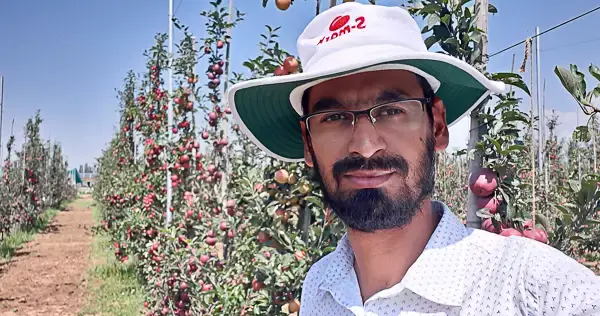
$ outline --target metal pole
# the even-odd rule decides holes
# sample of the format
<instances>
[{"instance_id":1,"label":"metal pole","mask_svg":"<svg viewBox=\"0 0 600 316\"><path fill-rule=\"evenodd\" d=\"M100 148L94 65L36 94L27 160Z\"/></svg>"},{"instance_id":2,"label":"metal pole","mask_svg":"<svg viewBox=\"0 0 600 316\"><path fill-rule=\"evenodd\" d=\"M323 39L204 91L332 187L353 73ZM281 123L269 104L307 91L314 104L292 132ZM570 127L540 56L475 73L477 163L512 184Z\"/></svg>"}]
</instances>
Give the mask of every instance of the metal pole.
<instances>
[{"instance_id":1,"label":"metal pole","mask_svg":"<svg viewBox=\"0 0 600 316\"><path fill-rule=\"evenodd\" d=\"M172 108L173 72L172 66L173 58L173 12L173 0L169 0L169 45L168 49L169 53L168 84L168 90L169 94L168 101L168 147L170 151L170 149L173 136L172 127L173 129L173 106ZM171 204L172 206L172 186L170 166L167 166L167 192L166 215L166 226L170 223L172 219Z\"/></svg>"},{"instance_id":2,"label":"metal pole","mask_svg":"<svg viewBox=\"0 0 600 316\"><path fill-rule=\"evenodd\" d=\"M4 105L3 101L4 93L4 77L0 75L0 161L3 161L3 153L2 138L3 118L3 109Z\"/></svg>"},{"instance_id":3,"label":"metal pole","mask_svg":"<svg viewBox=\"0 0 600 316\"><path fill-rule=\"evenodd\" d=\"M545 164L544 173L544 177L545 189L546 187L548 191L549 189L549 172L550 152L548 151L544 157L545 158L547 163ZM546 86L546 82L545 78L543 82L542 97L542 112L545 113L545 103L546 97L545 99L546 94L545 93ZM546 139L545 130L546 126L544 126L544 137L543 142L545 147L548 140ZM546 124L544 119L544 125ZM551 138L550 141L552 141Z\"/></svg>"},{"instance_id":4,"label":"metal pole","mask_svg":"<svg viewBox=\"0 0 600 316\"><path fill-rule=\"evenodd\" d=\"M540 174L543 174L543 163L542 142L544 125L544 114L542 111L540 99L541 84L540 63L540 44L539 27L536 27L536 61L537 85L536 98L538 117L538 166Z\"/></svg>"},{"instance_id":5,"label":"metal pole","mask_svg":"<svg viewBox=\"0 0 600 316\"><path fill-rule=\"evenodd\" d=\"M594 174L597 174L597 159L596 140L596 129L595 116L592 116L592 123L591 134L592 138L593 154L593 166Z\"/></svg>"},{"instance_id":6,"label":"metal pole","mask_svg":"<svg viewBox=\"0 0 600 316\"><path fill-rule=\"evenodd\" d=\"M192 44L192 48L194 60L192 68L192 74L194 78L196 77L196 73L195 69L196 65L196 38L195 36L191 36ZM197 137L196 127L195 118L195 114L193 110L193 108L191 112L192 118L192 128L194 137ZM190 97L195 104L196 100L195 91L191 91ZM194 149L194 158L196 153Z\"/></svg>"},{"instance_id":7,"label":"metal pole","mask_svg":"<svg viewBox=\"0 0 600 316\"><path fill-rule=\"evenodd\" d=\"M222 205L223 209L225 209L226 199L227 175L230 174L229 170L230 166L224 158L227 154L227 148L225 147L222 152L222 159L221 166L225 166L225 173L221 178L221 184L220 193ZM227 31L228 39L226 44L225 63L223 86L223 92L226 92L228 88L230 61L229 62L230 57L231 35L232 29L233 28L229 27ZM231 25L233 21L234 0L229 0L229 12L228 21L229 25ZM223 132L223 137L228 137L229 125L229 121L221 120L221 129ZM227 103L226 106L230 106Z\"/></svg>"},{"instance_id":8,"label":"metal pole","mask_svg":"<svg viewBox=\"0 0 600 316\"><path fill-rule=\"evenodd\" d=\"M476 4L480 7L477 19L477 27L483 31L482 37L478 47L481 49L481 60L477 62L476 67L479 71L484 71L487 65L488 53L488 40L487 36L488 28L488 0L476 0ZM485 100L470 113L470 126L469 149L475 149L477 142L481 139L485 126L479 115L484 105ZM477 215L477 198L470 189L468 190L467 213L467 227L477 228L481 228L481 219ZM482 166L483 158L479 152L475 151L473 159L469 161L469 175L475 172Z\"/></svg>"},{"instance_id":9,"label":"metal pole","mask_svg":"<svg viewBox=\"0 0 600 316\"><path fill-rule=\"evenodd\" d=\"M513 54L512 59L511 69L511 73L514 73L515 56L517 54ZM509 94L513 93L512 92L512 85L510 85L509 88Z\"/></svg>"},{"instance_id":10,"label":"metal pole","mask_svg":"<svg viewBox=\"0 0 600 316\"><path fill-rule=\"evenodd\" d=\"M576 140L577 159L578 176L578 180L581 181L581 161L580 148L580 144L579 140ZM577 116L576 117L576 126L579 126L579 107L577 107L576 111Z\"/></svg>"}]
</instances>

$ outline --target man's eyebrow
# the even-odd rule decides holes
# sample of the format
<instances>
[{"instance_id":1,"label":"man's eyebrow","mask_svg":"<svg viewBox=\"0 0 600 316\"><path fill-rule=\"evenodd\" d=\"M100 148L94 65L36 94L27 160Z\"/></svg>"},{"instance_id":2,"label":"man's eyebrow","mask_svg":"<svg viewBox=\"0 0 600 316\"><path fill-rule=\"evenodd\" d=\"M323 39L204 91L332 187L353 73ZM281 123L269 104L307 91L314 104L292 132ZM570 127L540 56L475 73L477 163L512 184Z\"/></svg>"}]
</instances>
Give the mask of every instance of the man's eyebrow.
<instances>
[{"instance_id":1,"label":"man's eyebrow","mask_svg":"<svg viewBox=\"0 0 600 316\"><path fill-rule=\"evenodd\" d=\"M316 102L313 107L312 112L315 112L329 110L334 109L345 108L345 106L337 100L333 98L323 98Z\"/></svg>"},{"instance_id":2,"label":"man's eyebrow","mask_svg":"<svg viewBox=\"0 0 600 316\"><path fill-rule=\"evenodd\" d=\"M377 103L383 103L392 101L396 101L400 99L403 99L410 98L410 95L403 90L401 89L393 89L389 90L385 90L379 94L375 101Z\"/></svg>"},{"instance_id":3,"label":"man's eyebrow","mask_svg":"<svg viewBox=\"0 0 600 316\"><path fill-rule=\"evenodd\" d=\"M314 104L311 112L316 112L329 110L334 109L348 109L360 103L360 102L343 103L334 98L322 98ZM410 98L410 95L401 89L389 89L381 92L377 97L374 104L396 101L396 100Z\"/></svg>"}]
</instances>

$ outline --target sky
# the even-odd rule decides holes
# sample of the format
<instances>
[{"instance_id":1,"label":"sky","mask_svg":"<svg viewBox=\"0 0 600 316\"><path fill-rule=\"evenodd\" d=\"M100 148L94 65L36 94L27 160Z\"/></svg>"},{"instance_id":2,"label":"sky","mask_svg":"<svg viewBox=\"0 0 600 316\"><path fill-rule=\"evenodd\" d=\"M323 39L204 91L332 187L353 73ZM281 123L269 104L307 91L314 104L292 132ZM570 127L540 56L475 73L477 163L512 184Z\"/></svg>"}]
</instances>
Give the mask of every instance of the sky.
<instances>
[{"instance_id":1,"label":"sky","mask_svg":"<svg viewBox=\"0 0 600 316\"><path fill-rule=\"evenodd\" d=\"M128 70L143 71L145 63L144 51L152 46L156 33L168 33L168 0L20 0L16 1L0 1L0 75L5 77L2 147L9 138L13 118L17 149L22 144L24 123L39 109L44 120L42 124L42 137L61 144L71 167L77 167L83 163L93 164L112 137L118 122L117 89L121 89ZM553 108L559 116L559 136L568 136L576 125L579 109L553 72L555 66L568 67L572 63L585 70L588 86L597 84L586 71L591 62L600 66L600 10L542 36L540 42L541 79L546 81L546 108L549 113ZM535 34L536 25L542 31L596 7L597 1L581 0L566 1L554 0L490 0L498 9L498 14L489 16L489 54L494 53ZM280 26L280 44L289 52L297 55L296 40L315 13L315 0L296 0L293 6L285 12L277 10L272 0L263 9L261 0L235 0L236 9L246 14L244 19L232 33L232 71L243 72L242 62L259 54L257 45L266 25ZM208 7L208 0L173 0L176 17L199 38L205 37L204 20L199 13ZM515 53L515 70L520 67L525 47L521 45L489 59L488 72L510 72L512 59ZM468 116L450 128L450 148L464 147L468 136ZM405 4L406 0L379 0L378 4L389 6ZM174 43L179 41L181 34L175 30ZM529 108L529 99L524 99L524 107ZM523 74L529 83L529 72ZM583 123L583 114L579 114L579 121Z\"/></svg>"}]
</instances>

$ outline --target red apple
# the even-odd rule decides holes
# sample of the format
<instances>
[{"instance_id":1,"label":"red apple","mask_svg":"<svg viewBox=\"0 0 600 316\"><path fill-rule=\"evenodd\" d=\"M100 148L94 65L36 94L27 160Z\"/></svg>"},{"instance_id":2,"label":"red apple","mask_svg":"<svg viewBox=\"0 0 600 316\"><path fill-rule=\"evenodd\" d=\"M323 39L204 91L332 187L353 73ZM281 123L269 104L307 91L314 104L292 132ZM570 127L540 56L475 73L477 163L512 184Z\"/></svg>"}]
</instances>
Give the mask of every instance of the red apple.
<instances>
[{"instance_id":1,"label":"red apple","mask_svg":"<svg viewBox=\"0 0 600 316\"><path fill-rule=\"evenodd\" d=\"M252 289L255 291L260 291L263 287L264 289L264 283L255 279L252 282Z\"/></svg>"},{"instance_id":2,"label":"red apple","mask_svg":"<svg viewBox=\"0 0 600 316\"><path fill-rule=\"evenodd\" d=\"M508 237L511 236L523 236L523 234L519 231L513 228L506 228L508 229L504 229L500 234L502 236Z\"/></svg>"},{"instance_id":3,"label":"red apple","mask_svg":"<svg viewBox=\"0 0 600 316\"><path fill-rule=\"evenodd\" d=\"M284 61L283 66L288 73L295 73L298 69L299 65L297 60L293 57L292 56L288 56Z\"/></svg>"},{"instance_id":4,"label":"red apple","mask_svg":"<svg viewBox=\"0 0 600 316\"><path fill-rule=\"evenodd\" d=\"M268 241L270 238L269 234L261 231L261 232L258 233L257 238L260 243L264 243Z\"/></svg>"},{"instance_id":5,"label":"red apple","mask_svg":"<svg viewBox=\"0 0 600 316\"><path fill-rule=\"evenodd\" d=\"M489 209L490 214L495 214L499 205L499 202L496 197L490 196L486 197L478 197L477 200L477 205L478 209L487 208Z\"/></svg>"},{"instance_id":6,"label":"red apple","mask_svg":"<svg viewBox=\"0 0 600 316\"><path fill-rule=\"evenodd\" d=\"M228 229L228 225L227 222L221 222L219 227L221 231L226 231Z\"/></svg>"},{"instance_id":7,"label":"red apple","mask_svg":"<svg viewBox=\"0 0 600 316\"><path fill-rule=\"evenodd\" d=\"M288 73L284 67L285 66L279 65L281 66L277 66L274 71L274 74L277 76L287 75Z\"/></svg>"},{"instance_id":8,"label":"red apple","mask_svg":"<svg viewBox=\"0 0 600 316\"><path fill-rule=\"evenodd\" d=\"M281 170L276 171L275 175L275 179L278 183L283 184L287 183L289 178L289 174L287 170L283 169L279 169Z\"/></svg>"},{"instance_id":9,"label":"red apple","mask_svg":"<svg viewBox=\"0 0 600 316\"><path fill-rule=\"evenodd\" d=\"M548 238L547 234L545 230L538 228L534 228L536 229L525 229L523 235L527 238L533 239L543 243L548 243Z\"/></svg>"},{"instance_id":10,"label":"red apple","mask_svg":"<svg viewBox=\"0 0 600 316\"><path fill-rule=\"evenodd\" d=\"M476 196L483 197L491 195L497 187L497 174L492 170L488 168L481 168L470 175L469 181L469 185L471 190Z\"/></svg>"}]
</instances>

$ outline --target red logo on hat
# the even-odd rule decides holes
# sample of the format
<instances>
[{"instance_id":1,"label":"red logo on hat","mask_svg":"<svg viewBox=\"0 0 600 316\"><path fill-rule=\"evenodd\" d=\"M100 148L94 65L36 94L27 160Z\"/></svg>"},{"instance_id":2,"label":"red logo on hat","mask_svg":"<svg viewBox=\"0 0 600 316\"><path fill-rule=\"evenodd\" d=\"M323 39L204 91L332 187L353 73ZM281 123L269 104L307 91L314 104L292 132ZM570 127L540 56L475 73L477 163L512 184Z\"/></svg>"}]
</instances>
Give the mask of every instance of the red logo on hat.
<instances>
[{"instance_id":1,"label":"red logo on hat","mask_svg":"<svg viewBox=\"0 0 600 316\"><path fill-rule=\"evenodd\" d=\"M329 29L332 33L328 36L321 38L317 45L325 43L335 39L341 36L352 32L353 29L363 29L366 27L365 22L365 16L359 16L354 20L355 24L351 25L349 24L350 20L350 15L345 15L343 16L338 16L334 18L329 27Z\"/></svg>"},{"instance_id":2,"label":"red logo on hat","mask_svg":"<svg viewBox=\"0 0 600 316\"><path fill-rule=\"evenodd\" d=\"M334 19L331 23L329 27L330 32L334 32L345 26L350 20L350 16L348 15L344 15L346 16L339 16Z\"/></svg>"}]
</instances>

